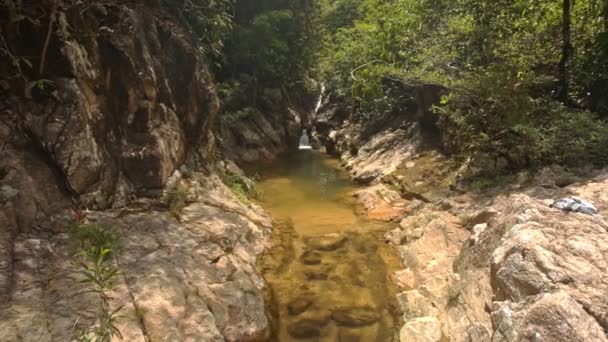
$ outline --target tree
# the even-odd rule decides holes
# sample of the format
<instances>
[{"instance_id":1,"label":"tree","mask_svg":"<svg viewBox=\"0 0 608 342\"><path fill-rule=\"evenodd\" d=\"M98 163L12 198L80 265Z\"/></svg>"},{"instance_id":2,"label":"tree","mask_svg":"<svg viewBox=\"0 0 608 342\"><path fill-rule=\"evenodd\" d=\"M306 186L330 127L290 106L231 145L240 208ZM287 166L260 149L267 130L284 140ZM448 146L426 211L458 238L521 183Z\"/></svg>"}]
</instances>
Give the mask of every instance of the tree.
<instances>
[{"instance_id":1,"label":"tree","mask_svg":"<svg viewBox=\"0 0 608 342\"><path fill-rule=\"evenodd\" d=\"M562 56L559 65L559 77L560 83L559 88L558 99L564 103L569 103L569 81L570 83L569 66L573 49L571 38L571 0L563 0L563 11L562 18L563 22L562 27L562 37L563 41L562 50Z\"/></svg>"}]
</instances>

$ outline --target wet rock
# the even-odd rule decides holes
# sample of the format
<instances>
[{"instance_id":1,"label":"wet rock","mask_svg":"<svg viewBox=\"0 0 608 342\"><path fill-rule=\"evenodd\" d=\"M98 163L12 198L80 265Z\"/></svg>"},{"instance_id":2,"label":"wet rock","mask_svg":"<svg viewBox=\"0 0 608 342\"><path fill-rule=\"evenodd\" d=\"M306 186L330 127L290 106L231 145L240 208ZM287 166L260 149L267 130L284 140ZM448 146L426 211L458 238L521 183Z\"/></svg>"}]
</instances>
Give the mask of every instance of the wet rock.
<instances>
[{"instance_id":1,"label":"wet rock","mask_svg":"<svg viewBox=\"0 0 608 342\"><path fill-rule=\"evenodd\" d=\"M434 317L420 317L407 322L400 332L400 342L437 342L441 341L442 336L441 325L438 319Z\"/></svg>"},{"instance_id":2,"label":"wet rock","mask_svg":"<svg viewBox=\"0 0 608 342\"><path fill-rule=\"evenodd\" d=\"M363 336L358 332L351 329L345 328L347 329L341 329L339 333L339 342L361 342L365 341Z\"/></svg>"},{"instance_id":3,"label":"wet rock","mask_svg":"<svg viewBox=\"0 0 608 342\"><path fill-rule=\"evenodd\" d=\"M308 238L305 243L312 249L323 251L334 251L344 246L347 240L347 239L344 235L336 234L329 234L321 236Z\"/></svg>"},{"instance_id":4,"label":"wet rock","mask_svg":"<svg viewBox=\"0 0 608 342\"><path fill-rule=\"evenodd\" d=\"M294 323L289 324L287 328L290 335L296 338L302 338L300 339L319 337L323 328L327 325L328 321L325 317L320 317L318 318L310 318L302 319Z\"/></svg>"},{"instance_id":5,"label":"wet rock","mask_svg":"<svg viewBox=\"0 0 608 342\"><path fill-rule=\"evenodd\" d=\"M312 338L321 336L321 331L322 327L318 326L316 322L305 320L303 320L298 322L291 324L287 328L290 335L296 338Z\"/></svg>"},{"instance_id":6,"label":"wet rock","mask_svg":"<svg viewBox=\"0 0 608 342\"><path fill-rule=\"evenodd\" d=\"M307 280L327 280L329 276L327 270L323 269L309 269L304 271L305 276Z\"/></svg>"},{"instance_id":7,"label":"wet rock","mask_svg":"<svg viewBox=\"0 0 608 342\"><path fill-rule=\"evenodd\" d=\"M308 265L317 265L321 263L322 261L322 257L321 253L311 250L309 250L304 252L300 258L300 260L303 264Z\"/></svg>"},{"instance_id":8,"label":"wet rock","mask_svg":"<svg viewBox=\"0 0 608 342\"><path fill-rule=\"evenodd\" d=\"M374 170L376 171L370 171L364 172L353 179L357 184L362 185L369 185L381 175L380 171Z\"/></svg>"},{"instance_id":9,"label":"wet rock","mask_svg":"<svg viewBox=\"0 0 608 342\"><path fill-rule=\"evenodd\" d=\"M302 296L294 300L287 305L288 311L290 315L298 315L302 313L308 309L312 304L313 302L311 297L309 296Z\"/></svg>"},{"instance_id":10,"label":"wet rock","mask_svg":"<svg viewBox=\"0 0 608 342\"><path fill-rule=\"evenodd\" d=\"M371 307L352 307L348 308L341 308L333 311L331 315L332 320L333 320L339 325L354 327L366 326L374 323L379 320L379 315L375 309Z\"/></svg>"}]
</instances>

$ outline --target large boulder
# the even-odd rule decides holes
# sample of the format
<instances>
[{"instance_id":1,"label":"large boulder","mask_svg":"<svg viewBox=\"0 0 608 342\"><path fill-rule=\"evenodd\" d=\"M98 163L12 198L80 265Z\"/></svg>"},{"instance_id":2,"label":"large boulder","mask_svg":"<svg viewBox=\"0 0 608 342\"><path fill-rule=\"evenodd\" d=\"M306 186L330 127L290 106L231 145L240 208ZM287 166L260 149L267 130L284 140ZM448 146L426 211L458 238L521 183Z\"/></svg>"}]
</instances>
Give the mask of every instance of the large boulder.
<instances>
[{"instance_id":1,"label":"large boulder","mask_svg":"<svg viewBox=\"0 0 608 342\"><path fill-rule=\"evenodd\" d=\"M84 4L59 9L46 63L47 78L53 82L54 89L51 94L34 99L11 97L4 99L16 111L8 114L14 119L20 120L19 129L26 132L32 143L62 175L69 190L89 208L106 208L144 190L162 188L169 176L187 159L199 153L206 154L210 130L219 109L219 102L206 64L186 32L169 18L146 6L130 6L108 3L89 7ZM24 31L19 41L37 41L39 32L34 29ZM16 53L28 48L16 43Z\"/></svg>"}]
</instances>

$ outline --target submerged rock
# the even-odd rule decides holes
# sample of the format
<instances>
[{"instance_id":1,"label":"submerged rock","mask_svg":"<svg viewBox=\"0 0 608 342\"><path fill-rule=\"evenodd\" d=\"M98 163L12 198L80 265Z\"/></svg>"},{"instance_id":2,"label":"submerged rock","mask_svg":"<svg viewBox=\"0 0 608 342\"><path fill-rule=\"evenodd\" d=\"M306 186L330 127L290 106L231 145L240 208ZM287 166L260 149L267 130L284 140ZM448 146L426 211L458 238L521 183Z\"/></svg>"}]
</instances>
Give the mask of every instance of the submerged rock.
<instances>
[{"instance_id":1,"label":"submerged rock","mask_svg":"<svg viewBox=\"0 0 608 342\"><path fill-rule=\"evenodd\" d=\"M302 296L298 298L289 303L287 307L290 315L298 315L302 313L308 309L312 304L313 303L312 298L311 296Z\"/></svg>"},{"instance_id":2,"label":"submerged rock","mask_svg":"<svg viewBox=\"0 0 608 342\"><path fill-rule=\"evenodd\" d=\"M317 265L321 263L322 261L322 254L316 251L308 250L310 251L305 251L300 258L300 260L303 264L308 265Z\"/></svg>"},{"instance_id":3,"label":"submerged rock","mask_svg":"<svg viewBox=\"0 0 608 342\"><path fill-rule=\"evenodd\" d=\"M375 308L369 307L349 307L347 308L341 308L336 310L332 312L331 317L338 325L348 326L353 327L357 327L369 325L374 323L379 320L379 316Z\"/></svg>"},{"instance_id":4,"label":"submerged rock","mask_svg":"<svg viewBox=\"0 0 608 342\"><path fill-rule=\"evenodd\" d=\"M305 241L308 246L314 250L327 251L327 252L336 250L342 247L347 242L347 237L343 235L337 234L328 234L323 236L311 237Z\"/></svg>"},{"instance_id":5,"label":"submerged rock","mask_svg":"<svg viewBox=\"0 0 608 342\"><path fill-rule=\"evenodd\" d=\"M322 314L317 317L311 318L305 318L298 321L294 323L289 324L287 328L289 334L296 338L310 338L319 337L323 328L328 324L329 320L327 316Z\"/></svg>"}]
</instances>

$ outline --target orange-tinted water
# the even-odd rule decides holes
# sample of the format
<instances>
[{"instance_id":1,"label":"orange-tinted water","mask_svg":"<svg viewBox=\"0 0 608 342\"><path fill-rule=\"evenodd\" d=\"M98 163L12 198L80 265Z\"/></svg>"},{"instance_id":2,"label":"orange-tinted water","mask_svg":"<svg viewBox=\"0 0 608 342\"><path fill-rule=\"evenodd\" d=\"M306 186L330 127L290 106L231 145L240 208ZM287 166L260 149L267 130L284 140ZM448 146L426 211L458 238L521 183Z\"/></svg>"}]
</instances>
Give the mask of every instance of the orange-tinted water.
<instances>
[{"instance_id":1,"label":"orange-tinted water","mask_svg":"<svg viewBox=\"0 0 608 342\"><path fill-rule=\"evenodd\" d=\"M270 164L259 166L256 171L260 177L258 188L261 193L260 202L276 221L272 248L261 257L258 265L269 286L268 296L269 310L273 324L273 341L397 341L396 333L398 324L395 295L396 289L390 280L390 271L400 268L400 260L393 250L383 242L382 233L392 227L356 215L350 193L356 189L343 171L339 169L336 161L316 152L307 151L294 153Z\"/></svg>"}]
</instances>

